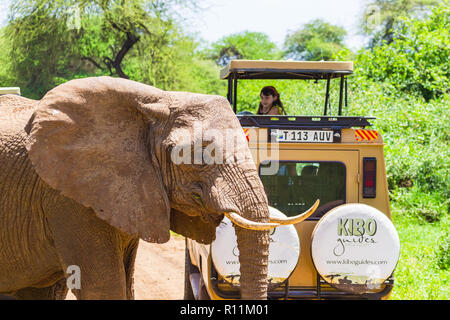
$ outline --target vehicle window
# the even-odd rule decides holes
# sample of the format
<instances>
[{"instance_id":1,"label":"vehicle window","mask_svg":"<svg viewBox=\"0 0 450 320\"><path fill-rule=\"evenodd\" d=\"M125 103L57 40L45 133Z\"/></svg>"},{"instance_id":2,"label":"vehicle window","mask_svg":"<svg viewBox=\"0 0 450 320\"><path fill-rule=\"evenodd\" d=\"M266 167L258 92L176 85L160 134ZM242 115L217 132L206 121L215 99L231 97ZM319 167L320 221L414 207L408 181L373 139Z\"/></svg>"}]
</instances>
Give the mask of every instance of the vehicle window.
<instances>
[{"instance_id":1,"label":"vehicle window","mask_svg":"<svg viewBox=\"0 0 450 320\"><path fill-rule=\"evenodd\" d=\"M269 205L276 208L288 216L294 216L306 210L312 206L317 199L320 199L320 206L312 217L319 218L332 208L345 203L346 177L346 169L344 164L339 162L302 162L280 161L278 172L273 175L265 175L261 174L261 168L265 166L270 166L271 162L263 162L260 166L260 177L264 185L269 202Z\"/></svg>"}]
</instances>

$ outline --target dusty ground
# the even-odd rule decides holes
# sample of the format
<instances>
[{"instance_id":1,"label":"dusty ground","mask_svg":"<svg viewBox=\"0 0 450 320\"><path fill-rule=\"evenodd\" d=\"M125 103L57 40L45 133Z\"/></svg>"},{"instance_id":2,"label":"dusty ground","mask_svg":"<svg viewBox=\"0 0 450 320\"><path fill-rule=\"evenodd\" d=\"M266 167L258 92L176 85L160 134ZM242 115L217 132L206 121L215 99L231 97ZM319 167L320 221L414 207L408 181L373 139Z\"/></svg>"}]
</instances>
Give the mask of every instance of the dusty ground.
<instances>
[{"instance_id":1,"label":"dusty ground","mask_svg":"<svg viewBox=\"0 0 450 320\"><path fill-rule=\"evenodd\" d=\"M137 254L135 269L135 299L166 300L172 300L183 299L184 281L184 251L185 243L183 237L172 235L170 241L164 244L151 244L140 240L140 242ZM70 291L66 299L76 299Z\"/></svg>"}]
</instances>

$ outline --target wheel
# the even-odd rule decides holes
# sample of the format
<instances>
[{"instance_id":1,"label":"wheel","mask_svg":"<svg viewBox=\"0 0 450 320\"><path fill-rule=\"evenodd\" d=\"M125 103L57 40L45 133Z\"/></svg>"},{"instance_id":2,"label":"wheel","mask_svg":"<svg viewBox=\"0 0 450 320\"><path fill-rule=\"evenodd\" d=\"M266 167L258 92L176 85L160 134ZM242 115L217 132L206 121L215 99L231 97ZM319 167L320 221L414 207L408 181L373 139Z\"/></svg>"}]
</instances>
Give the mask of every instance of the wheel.
<instances>
[{"instance_id":1,"label":"wheel","mask_svg":"<svg viewBox=\"0 0 450 320\"><path fill-rule=\"evenodd\" d=\"M207 291L206 287L204 283L203 278L200 278L199 289L199 295L198 300L211 300L211 299Z\"/></svg>"},{"instance_id":2,"label":"wheel","mask_svg":"<svg viewBox=\"0 0 450 320\"><path fill-rule=\"evenodd\" d=\"M184 300L195 300L195 298L191 284L190 279L190 274L198 272L197 268L191 263L189 252L187 248L187 243L185 246L185 273L184 294Z\"/></svg>"}]
</instances>

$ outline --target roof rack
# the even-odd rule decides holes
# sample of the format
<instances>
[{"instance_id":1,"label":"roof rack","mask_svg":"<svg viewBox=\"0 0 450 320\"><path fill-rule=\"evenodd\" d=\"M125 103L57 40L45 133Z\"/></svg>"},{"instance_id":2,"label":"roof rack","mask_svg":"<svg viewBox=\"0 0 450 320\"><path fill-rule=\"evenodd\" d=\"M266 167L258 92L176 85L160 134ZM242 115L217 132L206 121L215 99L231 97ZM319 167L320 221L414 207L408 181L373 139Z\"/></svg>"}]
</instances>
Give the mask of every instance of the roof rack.
<instances>
[{"instance_id":1,"label":"roof rack","mask_svg":"<svg viewBox=\"0 0 450 320\"><path fill-rule=\"evenodd\" d=\"M293 129L297 128L320 129L324 128L339 129L357 127L365 127L373 125L367 120L376 119L375 117L351 116L299 116L265 115L237 115L242 127L252 127L275 128Z\"/></svg>"}]
</instances>

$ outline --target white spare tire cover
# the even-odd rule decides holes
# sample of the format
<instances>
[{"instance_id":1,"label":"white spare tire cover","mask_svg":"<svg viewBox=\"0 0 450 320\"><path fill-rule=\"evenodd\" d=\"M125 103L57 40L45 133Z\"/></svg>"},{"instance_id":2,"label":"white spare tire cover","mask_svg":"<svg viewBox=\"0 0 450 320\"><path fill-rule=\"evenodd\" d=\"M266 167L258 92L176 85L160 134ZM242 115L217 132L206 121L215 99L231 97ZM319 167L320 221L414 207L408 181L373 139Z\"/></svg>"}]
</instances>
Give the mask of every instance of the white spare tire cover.
<instances>
[{"instance_id":1,"label":"white spare tire cover","mask_svg":"<svg viewBox=\"0 0 450 320\"><path fill-rule=\"evenodd\" d=\"M344 204L329 211L317 224L313 232L312 238L311 251L313 262L318 272L324 280L337 289L358 294L380 291L382 283L393 273L398 261L400 249L400 243L397 231L390 220L380 211L370 206L363 204Z\"/></svg>"},{"instance_id":2,"label":"white spare tire cover","mask_svg":"<svg viewBox=\"0 0 450 320\"><path fill-rule=\"evenodd\" d=\"M273 288L282 283L289 277L297 265L300 252L300 244L298 235L293 225L287 225L271 229L268 264L268 274L269 288ZM225 216L221 223L216 230L216 238L211 245L211 253L214 266L217 271L228 283L238 286L240 277L239 251L237 245L237 240L232 222ZM269 207L270 215L274 217L285 218L284 214L275 208Z\"/></svg>"}]
</instances>

